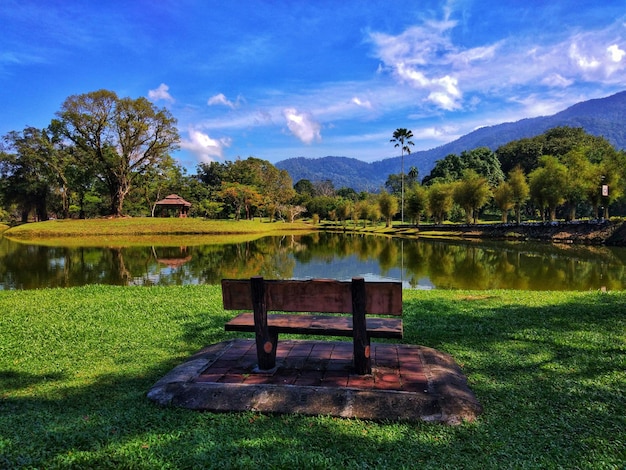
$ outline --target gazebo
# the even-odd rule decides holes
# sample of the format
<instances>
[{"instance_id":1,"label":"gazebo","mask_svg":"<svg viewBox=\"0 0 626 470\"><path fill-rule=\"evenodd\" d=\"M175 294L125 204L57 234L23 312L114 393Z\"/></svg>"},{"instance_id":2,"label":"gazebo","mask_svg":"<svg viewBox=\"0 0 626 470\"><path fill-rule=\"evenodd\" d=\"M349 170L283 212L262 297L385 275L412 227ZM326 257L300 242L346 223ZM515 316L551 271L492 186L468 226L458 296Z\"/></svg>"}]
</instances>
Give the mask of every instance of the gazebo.
<instances>
[{"instance_id":1,"label":"gazebo","mask_svg":"<svg viewBox=\"0 0 626 470\"><path fill-rule=\"evenodd\" d=\"M178 211L178 217L182 218L187 217L191 203L185 200L181 197L175 194L170 194L165 198L157 202L156 201L156 206L160 206L162 215L169 214L169 209L173 209Z\"/></svg>"}]
</instances>

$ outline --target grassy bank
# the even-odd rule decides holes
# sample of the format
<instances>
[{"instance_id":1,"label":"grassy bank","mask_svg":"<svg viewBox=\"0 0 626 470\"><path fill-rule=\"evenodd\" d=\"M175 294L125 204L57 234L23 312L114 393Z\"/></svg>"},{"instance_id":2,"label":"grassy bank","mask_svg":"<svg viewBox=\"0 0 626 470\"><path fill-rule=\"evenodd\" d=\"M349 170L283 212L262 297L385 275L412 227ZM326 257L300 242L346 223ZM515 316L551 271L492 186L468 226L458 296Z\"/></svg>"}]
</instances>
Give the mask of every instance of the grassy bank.
<instances>
[{"instance_id":1,"label":"grassy bank","mask_svg":"<svg viewBox=\"0 0 626 470\"><path fill-rule=\"evenodd\" d=\"M276 222L264 222L258 219L251 221L217 220L207 220L196 218L116 218L118 219L57 220L19 225L11 228L3 233L6 237L31 243L40 243L52 246L56 245L69 246L74 245L87 246L118 245L123 246L153 244L177 246L181 245L235 243L239 240L249 240L258 237L277 234L310 231L315 229L311 225L301 221L292 223Z\"/></svg>"},{"instance_id":2,"label":"grassy bank","mask_svg":"<svg viewBox=\"0 0 626 470\"><path fill-rule=\"evenodd\" d=\"M486 411L477 422L454 427L424 423L379 423L323 417L265 416L253 413L217 414L158 408L144 396L158 378L203 346L236 336L223 331L223 323L233 314L222 311L219 286L127 287L92 286L73 289L0 292L0 468L420 468L590 468L623 469L626 461L626 315L623 309L626 293L579 293L500 291L405 291L405 343L428 345L452 354L468 376L470 385Z\"/></svg>"}]
</instances>

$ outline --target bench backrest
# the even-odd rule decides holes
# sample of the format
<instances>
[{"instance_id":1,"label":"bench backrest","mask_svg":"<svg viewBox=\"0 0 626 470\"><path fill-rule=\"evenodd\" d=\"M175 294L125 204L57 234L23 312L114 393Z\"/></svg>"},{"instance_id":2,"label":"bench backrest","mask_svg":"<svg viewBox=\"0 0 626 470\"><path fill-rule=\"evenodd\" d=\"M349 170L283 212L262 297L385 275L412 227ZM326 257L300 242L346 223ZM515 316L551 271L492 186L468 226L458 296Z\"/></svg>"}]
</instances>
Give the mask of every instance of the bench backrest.
<instances>
[{"instance_id":1,"label":"bench backrest","mask_svg":"<svg viewBox=\"0 0 626 470\"><path fill-rule=\"evenodd\" d=\"M353 313L352 296L352 282L326 279L315 279L311 280L264 280L265 300L266 311L305 312L334 313ZM402 315L402 284L398 282L365 282L366 306L365 310L367 314L388 315ZM253 309L253 297L251 293L251 280L245 279L223 279L222 283L223 309L232 310L240 310Z\"/></svg>"}]
</instances>

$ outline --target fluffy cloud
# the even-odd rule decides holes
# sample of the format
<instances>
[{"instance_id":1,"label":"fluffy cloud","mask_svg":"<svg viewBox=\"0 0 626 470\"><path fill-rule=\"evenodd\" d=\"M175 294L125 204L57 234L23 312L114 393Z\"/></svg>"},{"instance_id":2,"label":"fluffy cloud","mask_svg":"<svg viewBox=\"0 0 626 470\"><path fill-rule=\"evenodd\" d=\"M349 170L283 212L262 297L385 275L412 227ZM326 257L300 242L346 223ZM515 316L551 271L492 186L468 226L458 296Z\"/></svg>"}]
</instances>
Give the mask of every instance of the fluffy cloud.
<instances>
[{"instance_id":1,"label":"fluffy cloud","mask_svg":"<svg viewBox=\"0 0 626 470\"><path fill-rule=\"evenodd\" d=\"M370 41L374 44L377 56L381 59L384 66L382 70L389 70L398 80L426 93L426 99L442 109L453 110L461 107L462 93L458 78L475 67L474 63L490 60L494 57L497 47L494 45L461 50L454 46L449 37L449 31L457 25L453 20L427 22L422 26L411 27L396 36L379 33L370 33Z\"/></svg>"},{"instance_id":2,"label":"fluffy cloud","mask_svg":"<svg viewBox=\"0 0 626 470\"><path fill-rule=\"evenodd\" d=\"M228 107L232 109L234 109L239 101L239 99L238 98L237 103L235 103L227 99L225 95L223 93L219 93L219 94L212 96L207 102L208 106L219 105L223 105Z\"/></svg>"},{"instance_id":3,"label":"fluffy cloud","mask_svg":"<svg viewBox=\"0 0 626 470\"><path fill-rule=\"evenodd\" d=\"M507 99L523 87L529 87L529 93L536 91L538 86L554 88L557 93L580 82L595 82L603 84L620 85L626 84L626 43L617 42L615 38L623 37L625 24L620 20L604 28L582 32L573 29L569 38L562 35L528 35L524 37L499 37L495 41L468 47L462 43L468 19L459 14L459 21L451 20L451 10L446 9L439 21L426 19L396 34L369 32L368 39L372 46L372 55L381 61L377 71L380 76L386 74L413 90L414 103L421 101L430 103L443 110L451 111L471 106L471 101L478 96L488 101Z\"/></svg>"},{"instance_id":4,"label":"fluffy cloud","mask_svg":"<svg viewBox=\"0 0 626 470\"><path fill-rule=\"evenodd\" d=\"M626 53L619 44L612 44L608 42L604 36L599 34L589 33L573 37L569 46L568 56L574 67L571 73L580 75L587 80L592 80L605 81L624 83L624 77L623 73L626 68L626 61L623 60Z\"/></svg>"},{"instance_id":5,"label":"fluffy cloud","mask_svg":"<svg viewBox=\"0 0 626 470\"><path fill-rule=\"evenodd\" d=\"M231 145L231 140L227 138L223 138L218 140L212 138L207 134L197 130L192 129L188 131L188 139L183 139L181 142L181 148L188 150L195 154L201 162L209 162L223 158L223 149Z\"/></svg>"},{"instance_id":6,"label":"fluffy cloud","mask_svg":"<svg viewBox=\"0 0 626 470\"><path fill-rule=\"evenodd\" d=\"M157 89L149 90L148 94L148 98L153 101L161 101L174 102L173 97L169 93L169 86L163 83L161 83Z\"/></svg>"},{"instance_id":7,"label":"fluffy cloud","mask_svg":"<svg viewBox=\"0 0 626 470\"><path fill-rule=\"evenodd\" d=\"M579 48L578 44L571 44L569 51L569 55L572 60L583 70L594 69L598 68L601 64L599 60L594 57L584 53Z\"/></svg>"},{"instance_id":8,"label":"fluffy cloud","mask_svg":"<svg viewBox=\"0 0 626 470\"><path fill-rule=\"evenodd\" d=\"M294 108L287 108L283 110L283 115L287 121L287 125L291 133L306 144L310 144L314 141L321 141L321 136L320 131L322 126L312 118L309 114L300 112Z\"/></svg>"},{"instance_id":9,"label":"fluffy cloud","mask_svg":"<svg viewBox=\"0 0 626 470\"><path fill-rule=\"evenodd\" d=\"M611 61L616 62L621 62L622 59L626 53L624 50L620 49L618 45L614 44L607 48L607 52Z\"/></svg>"}]
</instances>

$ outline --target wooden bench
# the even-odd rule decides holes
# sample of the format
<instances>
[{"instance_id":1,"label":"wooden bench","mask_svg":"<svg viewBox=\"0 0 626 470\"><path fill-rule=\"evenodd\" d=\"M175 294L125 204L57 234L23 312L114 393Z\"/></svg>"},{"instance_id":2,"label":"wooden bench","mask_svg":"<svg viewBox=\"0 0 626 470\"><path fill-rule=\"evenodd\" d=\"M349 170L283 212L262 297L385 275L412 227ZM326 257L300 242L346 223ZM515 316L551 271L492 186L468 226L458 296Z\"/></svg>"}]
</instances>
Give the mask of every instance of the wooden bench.
<instances>
[{"instance_id":1,"label":"wooden bench","mask_svg":"<svg viewBox=\"0 0 626 470\"><path fill-rule=\"evenodd\" d=\"M370 338L403 338L402 313L402 286L400 282L365 282L363 278L354 278L350 281L342 281L319 279L301 281L295 280L265 280L261 277L253 277L249 280L227 279L222 280L223 307L228 310L253 310L253 313L242 313L224 325L226 331L254 332L255 336L259 370L272 370L276 364L276 352L279 333L304 334L353 337L354 351L354 366L358 374L371 374ZM268 311L293 312L268 314ZM371 317L372 314L387 317ZM332 313L336 315L318 315Z\"/></svg>"}]
</instances>

